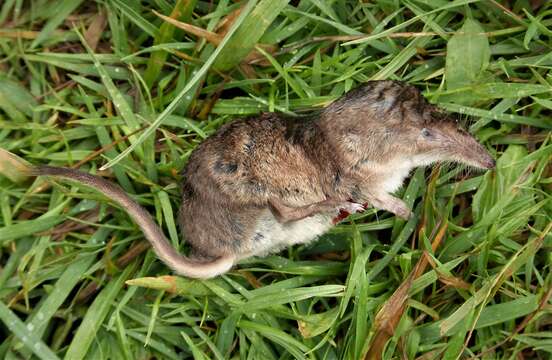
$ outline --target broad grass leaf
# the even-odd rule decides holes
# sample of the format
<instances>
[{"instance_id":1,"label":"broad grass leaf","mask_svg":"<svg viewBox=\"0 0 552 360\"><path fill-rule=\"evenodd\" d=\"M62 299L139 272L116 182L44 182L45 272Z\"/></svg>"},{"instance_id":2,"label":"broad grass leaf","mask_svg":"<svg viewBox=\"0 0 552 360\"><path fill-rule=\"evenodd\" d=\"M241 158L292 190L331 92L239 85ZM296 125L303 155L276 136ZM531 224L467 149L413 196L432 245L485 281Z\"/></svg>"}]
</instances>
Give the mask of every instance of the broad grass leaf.
<instances>
[{"instance_id":1,"label":"broad grass leaf","mask_svg":"<svg viewBox=\"0 0 552 360\"><path fill-rule=\"evenodd\" d=\"M544 231L543 235L532 240L515 253L508 262L502 267L498 273L488 280L485 283L477 292L447 318L440 323L440 333L442 336L450 334L458 324L465 320L469 312L477 306L483 303L483 307L477 317L478 321L484 314L485 306L504 283L543 246L544 238L550 229L550 226ZM481 327L486 326L485 321L492 324L495 320L495 313L488 313L480 325ZM525 302L524 306L520 305L522 309L531 310L530 302ZM503 319L506 320L508 316L503 314ZM509 307L505 306L501 310L509 309Z\"/></svg>"},{"instance_id":2,"label":"broad grass leaf","mask_svg":"<svg viewBox=\"0 0 552 360\"><path fill-rule=\"evenodd\" d=\"M339 307L335 307L330 310L322 313L309 315L302 320L298 321L298 327L299 331L304 338L311 338L321 334L327 331L334 323L337 319L339 315Z\"/></svg>"},{"instance_id":3,"label":"broad grass leaf","mask_svg":"<svg viewBox=\"0 0 552 360\"><path fill-rule=\"evenodd\" d=\"M158 50L151 53L144 75L144 79L150 88L154 82L159 76L163 67L165 64L169 53L164 50ZM197 0L189 1L179 0L176 4L170 15L172 17L188 23L191 18L191 14L196 4ZM154 45L162 45L171 41L174 33L175 27L170 24L165 22L160 27L159 32L154 41Z\"/></svg>"},{"instance_id":4,"label":"broad grass leaf","mask_svg":"<svg viewBox=\"0 0 552 360\"><path fill-rule=\"evenodd\" d=\"M484 100L508 98L520 98L543 93L550 93L551 89L550 86L537 84L513 83L493 82L486 82L483 84L475 84L465 87L457 88L451 92L444 93L439 97L442 102L443 99L450 100L454 100L459 95L469 95L478 100Z\"/></svg>"},{"instance_id":5,"label":"broad grass leaf","mask_svg":"<svg viewBox=\"0 0 552 360\"><path fill-rule=\"evenodd\" d=\"M41 359L52 360L59 359L53 351L37 336L31 331L28 328L11 309L2 302L0 302L0 321L7 326L8 330L25 344L27 348L32 349L36 356Z\"/></svg>"},{"instance_id":6,"label":"broad grass leaf","mask_svg":"<svg viewBox=\"0 0 552 360\"><path fill-rule=\"evenodd\" d=\"M232 342L234 341L234 337L236 330L237 324L240 319L243 315L240 313L232 313L231 315L226 317L222 322L220 326L216 341L216 345L218 349L223 355L227 355L231 350Z\"/></svg>"},{"instance_id":7,"label":"broad grass leaf","mask_svg":"<svg viewBox=\"0 0 552 360\"><path fill-rule=\"evenodd\" d=\"M447 348L442 358L444 360L455 360L460 358L462 354L464 344L464 340L467 332L472 321L474 313L474 308L471 308L468 313L465 319L462 323L461 328L449 339Z\"/></svg>"},{"instance_id":8,"label":"broad grass leaf","mask_svg":"<svg viewBox=\"0 0 552 360\"><path fill-rule=\"evenodd\" d=\"M451 90L471 85L477 83L484 70L487 68L490 58L490 49L488 40L483 29L477 20L468 18L456 34L447 42L447 50L445 70L446 86L448 90Z\"/></svg>"},{"instance_id":9,"label":"broad grass leaf","mask_svg":"<svg viewBox=\"0 0 552 360\"><path fill-rule=\"evenodd\" d=\"M37 105L37 101L29 92L26 88L19 83L8 79L0 73L0 109L4 111L8 116L10 118L17 121L25 121L25 117L32 117L33 109Z\"/></svg>"},{"instance_id":10,"label":"broad grass leaf","mask_svg":"<svg viewBox=\"0 0 552 360\"><path fill-rule=\"evenodd\" d=\"M496 174L490 172L485 175L482 183L474 196L472 207L473 216L476 222L484 217L484 216L494 204L498 196L506 191L511 190L511 187L528 164L524 160L528 152L522 146L510 145L507 149L497 161Z\"/></svg>"},{"instance_id":11,"label":"broad grass leaf","mask_svg":"<svg viewBox=\"0 0 552 360\"><path fill-rule=\"evenodd\" d=\"M243 23L256 3L256 1L252 0L245 5L242 9L238 17L232 25L221 42L200 68L179 92L171 102L165 109L150 125L140 136L137 141L130 146L113 159L103 166L100 170L104 170L115 165L146 140L161 124L178 106L181 101L200 81L225 47L234 34Z\"/></svg>"},{"instance_id":12,"label":"broad grass leaf","mask_svg":"<svg viewBox=\"0 0 552 360\"><path fill-rule=\"evenodd\" d=\"M62 24L70 14L78 8L83 1L81 0L77 0L75 1L64 1L59 3L56 7L56 11L54 15L48 19L47 23L43 26L38 36L36 37L31 45L31 48L35 48L49 38L56 28Z\"/></svg>"},{"instance_id":13,"label":"broad grass leaf","mask_svg":"<svg viewBox=\"0 0 552 360\"><path fill-rule=\"evenodd\" d=\"M221 52L214 64L215 69L221 71L225 71L233 68L252 51L256 44L268 27L278 15L287 5L290 0L261 0L244 21L225 47Z\"/></svg>"},{"instance_id":14,"label":"broad grass leaf","mask_svg":"<svg viewBox=\"0 0 552 360\"><path fill-rule=\"evenodd\" d=\"M304 359L304 353L308 352L311 349L306 345L280 329L253 322L246 320L240 320L238 324L239 327L245 330L251 330L260 335L283 347L289 354L297 359ZM254 359L258 357L250 357Z\"/></svg>"},{"instance_id":15,"label":"broad grass leaf","mask_svg":"<svg viewBox=\"0 0 552 360\"><path fill-rule=\"evenodd\" d=\"M528 295L528 296L496 304L486 306L481 312L475 325L475 329L479 329L499 324L503 324L516 319L521 318L531 313L537 309L538 305L538 297L535 295ZM441 320L418 328L423 340L422 343L430 343L438 340L445 336L451 336L460 329L462 322L455 322L454 326L448 328L446 333L440 334L440 328L445 320Z\"/></svg>"},{"instance_id":16,"label":"broad grass leaf","mask_svg":"<svg viewBox=\"0 0 552 360\"><path fill-rule=\"evenodd\" d=\"M475 328L477 329L507 322L508 321L523 317L532 312L537 310L539 304L537 295L531 293L530 295L513 300L485 307L481 313L476 323Z\"/></svg>"},{"instance_id":17,"label":"broad grass leaf","mask_svg":"<svg viewBox=\"0 0 552 360\"><path fill-rule=\"evenodd\" d=\"M96 297L93 303L91 304L74 336L72 341L68 348L65 359L83 359L94 340L97 333L108 314L117 295L123 287L125 280L135 271L135 266L128 266L122 273L107 284Z\"/></svg>"},{"instance_id":18,"label":"broad grass leaf","mask_svg":"<svg viewBox=\"0 0 552 360\"><path fill-rule=\"evenodd\" d=\"M212 295L211 291L206 287L204 282L173 276L160 276L158 277L147 277L131 279L126 281L126 285L136 286L167 291L167 292L176 293L184 295L201 296L205 296Z\"/></svg>"}]
</instances>

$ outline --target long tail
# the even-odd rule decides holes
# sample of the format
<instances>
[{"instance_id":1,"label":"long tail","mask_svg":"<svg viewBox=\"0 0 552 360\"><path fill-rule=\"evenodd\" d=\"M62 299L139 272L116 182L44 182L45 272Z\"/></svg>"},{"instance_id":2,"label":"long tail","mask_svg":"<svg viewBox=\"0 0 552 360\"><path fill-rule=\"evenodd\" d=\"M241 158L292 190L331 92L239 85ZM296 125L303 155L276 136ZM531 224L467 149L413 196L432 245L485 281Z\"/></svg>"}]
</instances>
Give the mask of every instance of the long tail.
<instances>
[{"instance_id":1,"label":"long tail","mask_svg":"<svg viewBox=\"0 0 552 360\"><path fill-rule=\"evenodd\" d=\"M37 166L29 169L29 174L33 176L39 176L43 175L69 179L93 188L100 192L122 207L140 228L148 241L149 241L160 260L177 273L184 276L195 278L210 278L228 271L234 263L235 259L233 256L221 257L211 261L202 261L189 258L178 253L171 245L163 233L159 226L155 223L150 214L118 186L100 177L76 170L66 168L46 166Z\"/></svg>"}]
</instances>

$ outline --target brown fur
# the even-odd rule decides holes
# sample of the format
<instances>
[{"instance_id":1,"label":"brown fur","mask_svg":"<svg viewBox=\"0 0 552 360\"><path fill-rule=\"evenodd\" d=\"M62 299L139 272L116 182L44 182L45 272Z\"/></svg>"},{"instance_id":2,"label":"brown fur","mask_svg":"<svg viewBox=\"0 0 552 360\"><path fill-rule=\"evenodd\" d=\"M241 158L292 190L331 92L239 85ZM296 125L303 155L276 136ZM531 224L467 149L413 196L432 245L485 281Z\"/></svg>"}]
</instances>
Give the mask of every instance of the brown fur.
<instances>
[{"instance_id":1,"label":"brown fur","mask_svg":"<svg viewBox=\"0 0 552 360\"><path fill-rule=\"evenodd\" d=\"M396 81L373 81L351 91L321 111L307 118L290 118L280 114L266 113L259 116L235 121L222 127L194 150L183 172L182 205L178 216L181 229L192 248L192 256L202 261L181 257L169 261L160 252L167 251L168 242L159 230L147 229L156 225L143 211L127 205L129 198L106 188L105 184L96 188L122 204L140 226L162 260L175 269L175 262L184 264L178 272L191 277L210 277L226 271L231 264L241 258L276 250L288 244L310 241L331 226L331 219L343 208L352 211L359 209L353 203L367 203L406 218L411 214L405 203L389 194L397 189L412 168L438 161L456 161L482 168L493 168L494 161L483 147L469 134L458 128L456 123L427 103L416 88ZM222 266L202 273L201 266L229 258ZM75 174L58 175L86 183ZM303 226L313 226L312 235L306 234ZM296 233L298 240L290 239Z\"/></svg>"}]
</instances>

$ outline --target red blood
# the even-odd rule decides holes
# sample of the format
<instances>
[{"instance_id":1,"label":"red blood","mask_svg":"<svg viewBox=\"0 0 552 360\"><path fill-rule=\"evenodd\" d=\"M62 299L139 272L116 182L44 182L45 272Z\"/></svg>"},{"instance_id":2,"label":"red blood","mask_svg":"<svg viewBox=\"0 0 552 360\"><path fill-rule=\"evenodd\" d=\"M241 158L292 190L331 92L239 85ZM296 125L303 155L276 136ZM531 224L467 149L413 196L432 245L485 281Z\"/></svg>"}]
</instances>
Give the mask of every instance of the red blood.
<instances>
[{"instance_id":1,"label":"red blood","mask_svg":"<svg viewBox=\"0 0 552 360\"><path fill-rule=\"evenodd\" d=\"M350 214L349 212L343 209L340 209L340 211L338 215L332 220L332 222L334 225L338 223L348 217Z\"/></svg>"}]
</instances>

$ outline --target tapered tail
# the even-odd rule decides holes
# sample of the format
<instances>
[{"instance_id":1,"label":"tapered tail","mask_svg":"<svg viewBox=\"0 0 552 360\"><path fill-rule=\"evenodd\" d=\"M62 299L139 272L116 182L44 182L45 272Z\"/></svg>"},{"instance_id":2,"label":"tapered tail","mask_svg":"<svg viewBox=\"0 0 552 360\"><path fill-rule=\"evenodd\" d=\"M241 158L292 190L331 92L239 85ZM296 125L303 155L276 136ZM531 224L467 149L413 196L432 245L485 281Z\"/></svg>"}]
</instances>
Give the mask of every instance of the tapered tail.
<instances>
[{"instance_id":1,"label":"tapered tail","mask_svg":"<svg viewBox=\"0 0 552 360\"><path fill-rule=\"evenodd\" d=\"M98 176L93 175L76 170L67 168L46 166L37 166L29 169L29 175L36 176L49 176L69 179L93 188L105 195L123 208L133 220L141 229L145 237L150 243L159 259L178 274L193 278L210 278L226 272L232 267L235 261L235 256L228 256L220 257L216 259L203 261L194 259L179 254L171 245L163 233L159 226L155 223L150 214L117 185L110 182Z\"/></svg>"}]
</instances>

